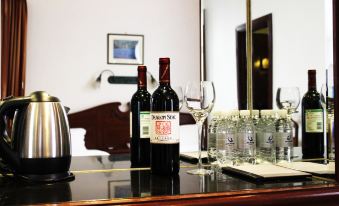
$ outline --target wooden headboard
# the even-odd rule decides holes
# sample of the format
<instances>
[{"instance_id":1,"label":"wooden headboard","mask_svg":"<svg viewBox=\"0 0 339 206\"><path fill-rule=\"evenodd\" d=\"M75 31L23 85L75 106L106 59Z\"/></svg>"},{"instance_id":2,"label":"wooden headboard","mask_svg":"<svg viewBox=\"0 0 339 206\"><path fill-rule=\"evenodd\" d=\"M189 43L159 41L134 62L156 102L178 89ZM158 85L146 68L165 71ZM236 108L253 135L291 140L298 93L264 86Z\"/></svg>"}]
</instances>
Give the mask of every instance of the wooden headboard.
<instances>
[{"instance_id":1,"label":"wooden headboard","mask_svg":"<svg viewBox=\"0 0 339 206\"><path fill-rule=\"evenodd\" d=\"M118 107L122 104L119 102L114 102L101 105L88 109L79 112L73 113L68 115L69 123L71 128L83 128L86 130L85 141L85 145L87 149L96 149L108 152L111 154L120 153L128 153L129 151L128 145L130 141L129 126L129 115L130 111L122 112ZM195 122L191 115L187 113L180 113L180 125L189 124L195 124Z\"/></svg>"}]
</instances>

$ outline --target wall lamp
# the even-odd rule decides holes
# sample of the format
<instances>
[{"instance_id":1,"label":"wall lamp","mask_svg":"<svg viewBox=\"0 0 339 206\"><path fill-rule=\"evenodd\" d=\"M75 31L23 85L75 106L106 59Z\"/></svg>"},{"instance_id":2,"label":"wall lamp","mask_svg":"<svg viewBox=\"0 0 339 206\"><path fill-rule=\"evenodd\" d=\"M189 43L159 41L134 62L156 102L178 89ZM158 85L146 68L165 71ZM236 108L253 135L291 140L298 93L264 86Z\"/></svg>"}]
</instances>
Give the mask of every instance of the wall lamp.
<instances>
[{"instance_id":1,"label":"wall lamp","mask_svg":"<svg viewBox=\"0 0 339 206\"><path fill-rule=\"evenodd\" d=\"M137 84L137 76L115 76L113 72L110 70L103 70L97 78L96 77L96 82L99 83L101 82L103 73L108 72L112 74L107 79L110 84ZM157 82L153 75L149 72L147 72L147 73L150 78L151 84L156 84Z\"/></svg>"}]
</instances>

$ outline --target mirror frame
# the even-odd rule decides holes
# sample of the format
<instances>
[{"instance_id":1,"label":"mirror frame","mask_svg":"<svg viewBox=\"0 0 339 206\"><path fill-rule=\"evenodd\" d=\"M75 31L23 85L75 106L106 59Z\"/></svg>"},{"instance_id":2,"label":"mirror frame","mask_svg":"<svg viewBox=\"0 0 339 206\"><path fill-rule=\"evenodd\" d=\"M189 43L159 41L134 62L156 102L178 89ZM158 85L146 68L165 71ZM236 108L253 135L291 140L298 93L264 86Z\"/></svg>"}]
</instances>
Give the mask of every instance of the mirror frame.
<instances>
[{"instance_id":1,"label":"mirror frame","mask_svg":"<svg viewBox=\"0 0 339 206\"><path fill-rule=\"evenodd\" d=\"M334 116L335 114L334 133L336 138L338 138L339 136L339 129L337 129L339 126L339 105L338 88L339 90L338 83L339 80L338 75L339 75L338 70L338 62L339 58L338 47L339 49L338 42L338 38L337 40L338 34L338 27L339 21L338 8L339 10L338 0L332 0L333 8L333 75L334 80L335 96L334 101L335 107ZM337 151L335 154L336 163L335 166L335 178L338 183L339 181L339 154ZM339 148L339 141L335 141L335 148Z\"/></svg>"}]
</instances>

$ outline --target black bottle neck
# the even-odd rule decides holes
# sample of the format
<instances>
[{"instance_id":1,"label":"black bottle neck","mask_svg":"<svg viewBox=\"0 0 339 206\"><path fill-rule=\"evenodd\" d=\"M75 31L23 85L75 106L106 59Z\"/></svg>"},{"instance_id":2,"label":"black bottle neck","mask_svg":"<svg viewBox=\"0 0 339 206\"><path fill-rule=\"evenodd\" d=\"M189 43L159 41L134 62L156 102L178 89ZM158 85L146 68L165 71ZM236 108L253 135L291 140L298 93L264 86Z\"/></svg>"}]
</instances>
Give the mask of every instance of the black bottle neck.
<instances>
[{"instance_id":1,"label":"black bottle neck","mask_svg":"<svg viewBox=\"0 0 339 206\"><path fill-rule=\"evenodd\" d=\"M138 70L138 90L145 90L147 87L147 81L146 74L146 70Z\"/></svg>"},{"instance_id":2,"label":"black bottle neck","mask_svg":"<svg viewBox=\"0 0 339 206\"><path fill-rule=\"evenodd\" d=\"M161 86L165 86L168 85L169 87L170 83L170 64L168 63L160 63L159 78L159 82Z\"/></svg>"},{"instance_id":3,"label":"black bottle neck","mask_svg":"<svg viewBox=\"0 0 339 206\"><path fill-rule=\"evenodd\" d=\"M309 70L308 73L308 88L309 92L311 90L316 90L316 71L314 70Z\"/></svg>"}]
</instances>

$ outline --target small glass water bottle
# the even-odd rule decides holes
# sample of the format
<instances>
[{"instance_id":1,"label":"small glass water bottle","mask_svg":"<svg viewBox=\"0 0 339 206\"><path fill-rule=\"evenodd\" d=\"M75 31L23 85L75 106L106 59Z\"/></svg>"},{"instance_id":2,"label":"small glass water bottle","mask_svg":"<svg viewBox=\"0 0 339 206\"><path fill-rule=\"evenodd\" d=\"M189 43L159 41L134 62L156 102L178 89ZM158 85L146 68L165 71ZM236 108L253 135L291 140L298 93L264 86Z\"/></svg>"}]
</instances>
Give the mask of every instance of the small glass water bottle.
<instances>
[{"instance_id":1,"label":"small glass water bottle","mask_svg":"<svg viewBox=\"0 0 339 206\"><path fill-rule=\"evenodd\" d=\"M212 118L208 128L207 149L208 159L210 163L212 163L216 161L216 138L217 128L220 121L220 118L221 112L214 112L211 114Z\"/></svg>"},{"instance_id":2,"label":"small glass water bottle","mask_svg":"<svg viewBox=\"0 0 339 206\"><path fill-rule=\"evenodd\" d=\"M272 110L261 110L261 117L257 125L257 130L256 134L257 138L257 163L262 164L275 164L276 162L276 148L275 141L276 131L274 118L272 117L273 113Z\"/></svg>"},{"instance_id":3,"label":"small glass water bottle","mask_svg":"<svg viewBox=\"0 0 339 206\"><path fill-rule=\"evenodd\" d=\"M247 164L245 163L255 164L256 162L256 141L255 128L253 124L253 121L250 115L250 111L248 110L241 110L240 113L240 119L237 126L238 152L238 160L239 164Z\"/></svg>"},{"instance_id":4,"label":"small glass water bottle","mask_svg":"<svg viewBox=\"0 0 339 206\"><path fill-rule=\"evenodd\" d=\"M221 166L234 165L236 160L237 155L236 154L237 146L236 131L236 123L233 119L233 114L231 110L224 115L223 115L222 119L217 129L216 150L216 158L219 166Z\"/></svg>"},{"instance_id":5,"label":"small glass water bottle","mask_svg":"<svg viewBox=\"0 0 339 206\"><path fill-rule=\"evenodd\" d=\"M293 159L293 146L292 127L292 123L287 117L287 111L285 110L278 110L278 113L279 117L276 123L276 157L277 163L282 162L291 162Z\"/></svg>"}]
</instances>

